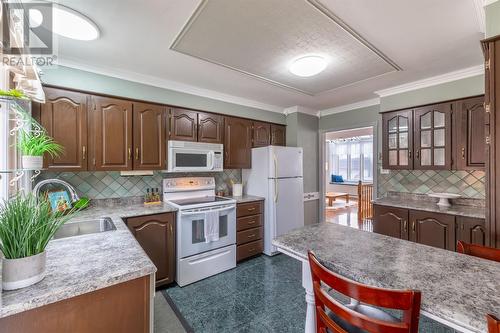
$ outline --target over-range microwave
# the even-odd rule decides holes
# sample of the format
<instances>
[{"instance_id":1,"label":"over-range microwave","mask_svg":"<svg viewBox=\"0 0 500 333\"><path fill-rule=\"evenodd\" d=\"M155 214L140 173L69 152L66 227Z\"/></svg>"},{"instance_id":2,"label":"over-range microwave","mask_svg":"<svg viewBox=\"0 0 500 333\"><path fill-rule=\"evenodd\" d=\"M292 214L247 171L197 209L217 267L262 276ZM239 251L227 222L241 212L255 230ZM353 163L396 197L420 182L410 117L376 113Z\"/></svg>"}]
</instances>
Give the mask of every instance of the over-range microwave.
<instances>
[{"instance_id":1,"label":"over-range microwave","mask_svg":"<svg viewBox=\"0 0 500 333\"><path fill-rule=\"evenodd\" d=\"M173 140L168 142L167 151L167 172L210 172L223 171L223 144L217 144L196 142L178 141Z\"/></svg>"}]
</instances>

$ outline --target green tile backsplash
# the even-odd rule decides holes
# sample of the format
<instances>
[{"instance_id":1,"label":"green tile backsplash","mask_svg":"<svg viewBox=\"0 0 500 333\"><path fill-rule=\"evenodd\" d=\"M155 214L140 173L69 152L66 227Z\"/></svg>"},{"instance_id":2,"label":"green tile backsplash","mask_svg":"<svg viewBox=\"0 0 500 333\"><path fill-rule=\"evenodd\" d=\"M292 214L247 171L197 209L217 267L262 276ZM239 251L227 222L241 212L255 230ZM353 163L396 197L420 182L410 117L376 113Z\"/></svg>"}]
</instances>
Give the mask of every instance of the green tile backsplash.
<instances>
[{"instance_id":1,"label":"green tile backsplash","mask_svg":"<svg viewBox=\"0 0 500 333\"><path fill-rule=\"evenodd\" d=\"M241 170L228 170L222 172L212 173L198 173L194 174L178 173L168 173L154 172L153 176L120 176L120 172L106 172L102 171L98 172L43 172L37 177L37 181L54 178L63 179L75 187L80 195L86 197L93 199L99 199L123 197L140 196L145 194L147 188L158 188L161 192L163 178L168 178L192 176L208 176L215 177L217 190L221 190L230 193L231 185L231 180L235 182L242 182Z\"/></svg>"},{"instance_id":2,"label":"green tile backsplash","mask_svg":"<svg viewBox=\"0 0 500 333\"><path fill-rule=\"evenodd\" d=\"M401 192L423 194L434 192L434 193L443 192L459 194L466 198L485 199L485 172L481 171L445 171L423 170L390 170L389 174L378 174L378 196L381 197L390 192Z\"/></svg>"}]
</instances>

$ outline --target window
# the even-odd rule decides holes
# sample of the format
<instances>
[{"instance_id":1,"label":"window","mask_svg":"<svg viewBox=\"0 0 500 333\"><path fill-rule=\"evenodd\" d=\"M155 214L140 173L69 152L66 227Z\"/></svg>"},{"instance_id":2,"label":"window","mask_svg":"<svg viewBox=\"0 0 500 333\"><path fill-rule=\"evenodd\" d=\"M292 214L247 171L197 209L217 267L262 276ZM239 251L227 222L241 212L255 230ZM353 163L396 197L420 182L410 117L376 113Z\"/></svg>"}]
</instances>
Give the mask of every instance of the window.
<instances>
[{"instance_id":1,"label":"window","mask_svg":"<svg viewBox=\"0 0 500 333\"><path fill-rule=\"evenodd\" d=\"M345 181L360 181L368 182L373 181L373 135L367 135L363 136L343 139L332 140L328 142L329 154L329 159L330 175L341 175Z\"/></svg>"}]
</instances>

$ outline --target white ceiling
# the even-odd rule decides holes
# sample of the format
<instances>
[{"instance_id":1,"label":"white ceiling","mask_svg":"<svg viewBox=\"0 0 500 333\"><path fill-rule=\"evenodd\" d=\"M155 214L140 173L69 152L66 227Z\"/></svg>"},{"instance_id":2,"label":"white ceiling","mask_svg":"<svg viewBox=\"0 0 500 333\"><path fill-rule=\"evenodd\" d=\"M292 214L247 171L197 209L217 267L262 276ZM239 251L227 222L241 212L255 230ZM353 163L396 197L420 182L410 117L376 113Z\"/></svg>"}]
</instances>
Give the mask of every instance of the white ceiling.
<instances>
[{"instance_id":1,"label":"white ceiling","mask_svg":"<svg viewBox=\"0 0 500 333\"><path fill-rule=\"evenodd\" d=\"M229 68L172 50L171 46L197 9L202 0L125 0L119 1L105 0L61 0L60 2L90 17L101 29L101 38L95 41L83 42L59 37L59 54L60 64L144 82L179 90L192 91L206 96L249 104L276 111L299 104L316 111L374 98L374 91L481 64L482 56L479 41L483 36L477 21L474 0L348 0L319 0L327 10L337 16L365 40L403 69L352 84L360 78L360 67L349 73L331 71L306 84L299 78L273 76L273 71L280 62L286 63L288 49L274 44L300 40L306 42L311 31L307 30L307 21L298 23L301 28L288 34L282 26L270 24L265 29L269 36L260 35L250 47L244 41L256 34L243 34L245 28L251 32L269 20L258 20L254 26L249 18L258 16L257 7L266 19L278 17L289 1L297 2L297 8L301 8L307 0L272 0L273 12L262 4L268 0L239 0L234 2L254 3L256 8L230 6L229 0L208 0L219 4L224 1L226 11L212 13L214 20L235 16L238 20L224 19L226 33L219 27L202 35L199 31L193 40L202 43L195 51L212 52L211 46L224 47L223 51L209 55L224 58L212 60L247 71L266 77L271 80L312 93L325 90L313 96L257 78ZM324 44L326 52L334 52L335 38ZM318 28L333 29L334 25L323 22L312 27L315 32ZM290 47L290 58L300 52L300 43ZM370 77L377 71L366 65L364 77ZM231 32L237 32L245 38L231 38ZM284 12L283 15L298 17L295 12ZM293 27L293 20L281 20ZM259 63L271 65L258 67Z\"/></svg>"},{"instance_id":2,"label":"white ceiling","mask_svg":"<svg viewBox=\"0 0 500 333\"><path fill-rule=\"evenodd\" d=\"M204 0L172 47L174 50L240 71L275 84L302 92L310 95L314 95L388 73L400 68L370 45L366 45L337 22L335 17L315 6L311 2L303 0L230 0ZM312 77L298 77L289 71L289 66L292 60L309 54L320 55L327 59L328 65L324 71Z\"/></svg>"}]
</instances>

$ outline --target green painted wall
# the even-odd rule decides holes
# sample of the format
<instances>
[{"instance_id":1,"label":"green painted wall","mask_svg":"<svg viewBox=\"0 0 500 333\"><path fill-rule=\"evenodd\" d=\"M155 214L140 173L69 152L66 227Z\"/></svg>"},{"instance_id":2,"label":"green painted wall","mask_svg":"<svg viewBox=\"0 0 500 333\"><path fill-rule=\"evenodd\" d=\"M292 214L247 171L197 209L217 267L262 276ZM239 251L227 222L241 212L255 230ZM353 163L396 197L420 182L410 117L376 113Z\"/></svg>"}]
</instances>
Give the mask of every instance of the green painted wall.
<instances>
[{"instance_id":1,"label":"green painted wall","mask_svg":"<svg viewBox=\"0 0 500 333\"><path fill-rule=\"evenodd\" d=\"M217 100L157 87L120 79L85 71L62 66L55 68L43 68L42 81L45 83L69 88L85 90L90 92L114 95L127 98L137 99L177 106L215 112L229 115L238 116L277 123L285 124L286 122L284 114L264 110L221 101Z\"/></svg>"},{"instance_id":2,"label":"green painted wall","mask_svg":"<svg viewBox=\"0 0 500 333\"><path fill-rule=\"evenodd\" d=\"M380 110L385 111L399 109L449 100L477 95L484 94L484 75L480 75L471 77L434 86L415 90L381 98Z\"/></svg>"},{"instance_id":3,"label":"green painted wall","mask_svg":"<svg viewBox=\"0 0 500 333\"><path fill-rule=\"evenodd\" d=\"M486 38L492 37L500 35L500 1L495 1L497 2L492 3L485 7L486 23Z\"/></svg>"},{"instance_id":4,"label":"green painted wall","mask_svg":"<svg viewBox=\"0 0 500 333\"><path fill-rule=\"evenodd\" d=\"M375 105L362 108L352 110L340 113L331 114L320 118L319 123L319 130L340 130L356 128L370 126L379 119L380 105Z\"/></svg>"},{"instance_id":5,"label":"green painted wall","mask_svg":"<svg viewBox=\"0 0 500 333\"><path fill-rule=\"evenodd\" d=\"M303 147L303 162L304 192L319 192L319 187L318 179L319 163L318 132L318 119L316 116L297 112L287 115L287 146ZM319 222L319 200L304 202L304 216L306 225Z\"/></svg>"}]
</instances>

